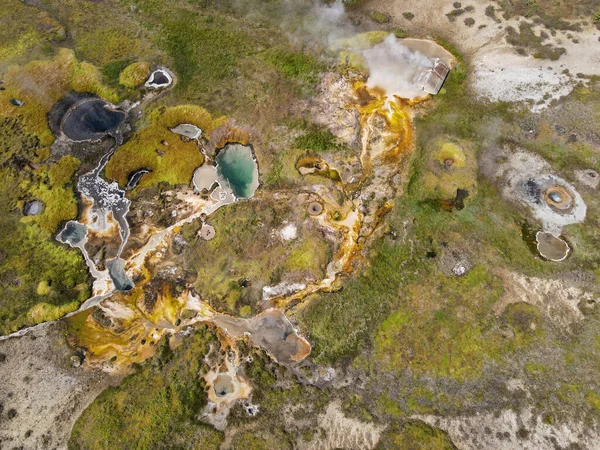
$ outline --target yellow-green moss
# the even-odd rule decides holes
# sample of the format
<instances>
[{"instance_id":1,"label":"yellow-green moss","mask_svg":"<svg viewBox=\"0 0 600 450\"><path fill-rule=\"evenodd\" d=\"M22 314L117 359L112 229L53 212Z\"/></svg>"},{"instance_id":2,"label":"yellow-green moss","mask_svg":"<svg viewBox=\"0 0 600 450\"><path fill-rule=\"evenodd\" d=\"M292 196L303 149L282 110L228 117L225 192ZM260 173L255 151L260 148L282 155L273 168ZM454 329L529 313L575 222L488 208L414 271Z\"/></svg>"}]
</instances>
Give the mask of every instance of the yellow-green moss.
<instances>
[{"instance_id":1,"label":"yellow-green moss","mask_svg":"<svg viewBox=\"0 0 600 450\"><path fill-rule=\"evenodd\" d=\"M107 88L101 83L101 75L95 67L88 63L78 61L71 49L60 49L54 58L29 62L23 66L12 65L7 68L4 78L6 90L0 91L0 117L17 117L21 126L27 132L38 137L42 146L50 146L54 140L54 136L48 126L47 114L55 103L65 94L72 90L84 91L96 94L112 102L118 101L118 96L114 91ZM15 107L10 103L10 99L18 99L24 101L23 107Z\"/></svg>"},{"instance_id":2,"label":"yellow-green moss","mask_svg":"<svg viewBox=\"0 0 600 450\"><path fill-rule=\"evenodd\" d=\"M451 377L460 379L476 377L480 374L487 359L497 359L502 354L517 346L522 342L505 343L499 335L487 329L485 317L492 315L491 306L499 297L502 291L501 283L483 267L479 266L462 278L447 278L440 275L427 284L409 286L404 304L389 316L381 325L375 338L375 365L393 371L411 370L415 373Z\"/></svg>"},{"instance_id":3,"label":"yellow-green moss","mask_svg":"<svg viewBox=\"0 0 600 450\"><path fill-rule=\"evenodd\" d=\"M0 60L5 63L40 49L51 40L64 40L66 34L64 29L59 22L47 13L27 5L22 2L13 0L0 0L0 21L3 25L0 29Z\"/></svg>"},{"instance_id":4,"label":"yellow-green moss","mask_svg":"<svg viewBox=\"0 0 600 450\"><path fill-rule=\"evenodd\" d=\"M145 82L149 76L150 72L150 63L142 61L138 61L126 67L121 73L119 77L119 83L127 87L133 88L138 86Z\"/></svg>"},{"instance_id":5,"label":"yellow-green moss","mask_svg":"<svg viewBox=\"0 0 600 450\"><path fill-rule=\"evenodd\" d=\"M375 45L383 41L390 33L385 31L369 31L371 32L360 33L349 38L339 39L333 43L333 47L338 50L343 49L362 50L373 47Z\"/></svg>"},{"instance_id":6,"label":"yellow-green moss","mask_svg":"<svg viewBox=\"0 0 600 450\"><path fill-rule=\"evenodd\" d=\"M445 164L445 160L452 160L451 167L464 167L465 165L466 157L464 152L461 147L456 144L452 143L444 143L441 148L436 158L440 164Z\"/></svg>"},{"instance_id":7,"label":"yellow-green moss","mask_svg":"<svg viewBox=\"0 0 600 450\"><path fill-rule=\"evenodd\" d=\"M73 301L59 306L46 303L38 303L29 310L27 314L28 321L35 324L45 322L57 320L67 314L76 310L79 306L79 301Z\"/></svg>"},{"instance_id":8,"label":"yellow-green moss","mask_svg":"<svg viewBox=\"0 0 600 450\"><path fill-rule=\"evenodd\" d=\"M75 218L78 211L76 198L74 193L72 180L75 172L79 166L79 160L71 156L67 155L58 162L49 166L42 165L36 173L37 177L33 182L24 184L30 196L43 202L44 208L42 214L33 216L25 216L20 220L24 223L36 223L44 230L54 234L61 222Z\"/></svg>"},{"instance_id":9,"label":"yellow-green moss","mask_svg":"<svg viewBox=\"0 0 600 450\"><path fill-rule=\"evenodd\" d=\"M186 141L169 129L181 123L191 123L201 128L204 133L208 133L220 123L219 119L215 121L208 112L199 106L191 105L180 105L162 110L157 108L149 116L150 124L136 134L125 144L116 151L106 167L106 176L122 185L126 184L129 175L139 169L146 168L153 171L143 176L139 184L138 189L163 182L172 185L190 184L194 169L203 163L204 159L196 141Z\"/></svg>"}]
</instances>

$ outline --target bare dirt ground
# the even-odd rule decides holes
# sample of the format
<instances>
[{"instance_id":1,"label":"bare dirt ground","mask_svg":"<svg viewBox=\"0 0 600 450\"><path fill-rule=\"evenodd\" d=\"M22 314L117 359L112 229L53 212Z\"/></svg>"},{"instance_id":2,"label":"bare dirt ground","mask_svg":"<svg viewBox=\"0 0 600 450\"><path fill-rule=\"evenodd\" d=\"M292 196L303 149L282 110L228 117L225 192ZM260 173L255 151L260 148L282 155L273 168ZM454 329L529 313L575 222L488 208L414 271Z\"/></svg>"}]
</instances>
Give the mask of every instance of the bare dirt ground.
<instances>
[{"instance_id":1,"label":"bare dirt ground","mask_svg":"<svg viewBox=\"0 0 600 450\"><path fill-rule=\"evenodd\" d=\"M543 30L549 36L543 43L565 48L567 52L556 61L520 55L513 46L506 41L507 27L519 28L520 21L516 18L505 20L496 12L496 20L486 15L485 11L488 6L498 7L495 2L480 0L463 1L460 8L474 7L473 11L464 13L451 21L446 15L455 9L451 0L424 0L419 2L388 0L373 0L366 5L369 9L388 13L391 17L392 24L408 32L411 36L441 38L453 44L468 60L472 65L469 77L471 86L477 95L491 100L514 101L529 101L533 111L541 110L552 101L568 94L581 80L576 74L600 75L600 31L590 24L583 27L581 32L570 31L566 33L560 31L554 36L542 25L533 25L534 32L538 37ZM411 12L415 16L410 21L402 14ZM474 24L470 26L464 23L466 19L474 19ZM525 23L534 23L531 19Z\"/></svg>"},{"instance_id":2,"label":"bare dirt ground","mask_svg":"<svg viewBox=\"0 0 600 450\"><path fill-rule=\"evenodd\" d=\"M543 419L527 409L519 412L506 410L499 413L481 414L469 416L446 418L440 418L433 416L417 417L431 425L447 431L454 444L459 450L466 449L485 449L508 450L521 449L526 450L553 449L584 449L591 449L598 448L598 432L580 423L573 423L556 426L544 423ZM513 380L513 389L522 391L524 395L529 395L518 380Z\"/></svg>"},{"instance_id":3,"label":"bare dirt ground","mask_svg":"<svg viewBox=\"0 0 600 450\"><path fill-rule=\"evenodd\" d=\"M72 353L66 345L63 335L61 321L36 329L23 337L7 339L0 342L0 449L61 449L66 448L73 424L85 408L109 385L120 381L120 377L109 376L102 372L93 372L70 366L69 359Z\"/></svg>"}]
</instances>

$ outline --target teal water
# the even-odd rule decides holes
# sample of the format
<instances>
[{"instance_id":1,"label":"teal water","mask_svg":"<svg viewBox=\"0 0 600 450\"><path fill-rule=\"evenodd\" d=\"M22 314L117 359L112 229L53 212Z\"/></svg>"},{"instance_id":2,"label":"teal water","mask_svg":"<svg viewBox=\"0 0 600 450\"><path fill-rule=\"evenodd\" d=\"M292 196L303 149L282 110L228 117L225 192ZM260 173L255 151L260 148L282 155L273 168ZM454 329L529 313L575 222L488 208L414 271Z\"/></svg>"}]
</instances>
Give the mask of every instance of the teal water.
<instances>
[{"instance_id":1,"label":"teal water","mask_svg":"<svg viewBox=\"0 0 600 450\"><path fill-rule=\"evenodd\" d=\"M68 243L72 246L78 245L85 237L87 232L87 228L83 224L73 221L69 221L65 227L62 231L58 236L58 240L64 243Z\"/></svg>"},{"instance_id":2,"label":"teal water","mask_svg":"<svg viewBox=\"0 0 600 450\"><path fill-rule=\"evenodd\" d=\"M216 158L218 175L228 182L235 196L239 198L251 198L258 186L258 167L252 153L251 147L238 144L228 144L219 153Z\"/></svg>"}]
</instances>

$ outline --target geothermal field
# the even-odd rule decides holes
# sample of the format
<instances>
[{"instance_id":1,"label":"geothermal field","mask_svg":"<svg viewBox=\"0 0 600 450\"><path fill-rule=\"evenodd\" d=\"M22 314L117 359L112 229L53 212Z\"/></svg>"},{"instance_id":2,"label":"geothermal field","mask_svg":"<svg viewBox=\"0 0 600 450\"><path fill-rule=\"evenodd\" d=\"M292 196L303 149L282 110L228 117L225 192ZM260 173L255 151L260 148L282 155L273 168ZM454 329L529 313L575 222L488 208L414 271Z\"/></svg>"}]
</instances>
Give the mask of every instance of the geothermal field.
<instances>
[{"instance_id":1,"label":"geothermal field","mask_svg":"<svg viewBox=\"0 0 600 450\"><path fill-rule=\"evenodd\" d=\"M597 0L545 1L271 0L175 1L123 0L0 0L0 449L196 449L275 450L600 449L600 4Z\"/></svg>"}]
</instances>

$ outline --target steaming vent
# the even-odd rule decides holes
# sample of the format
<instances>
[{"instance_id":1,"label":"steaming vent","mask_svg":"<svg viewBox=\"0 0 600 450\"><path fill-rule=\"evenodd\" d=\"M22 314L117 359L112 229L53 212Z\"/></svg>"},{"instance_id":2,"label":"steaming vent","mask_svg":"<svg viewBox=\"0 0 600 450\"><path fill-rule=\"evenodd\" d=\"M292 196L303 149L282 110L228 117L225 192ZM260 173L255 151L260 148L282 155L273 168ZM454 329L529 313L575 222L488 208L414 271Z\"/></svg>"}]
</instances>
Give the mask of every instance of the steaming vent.
<instances>
[{"instance_id":1,"label":"steaming vent","mask_svg":"<svg viewBox=\"0 0 600 450\"><path fill-rule=\"evenodd\" d=\"M412 80L412 83L420 88L425 92L429 94L436 95L441 89L449 73L450 68L438 58L436 58L421 65L416 72Z\"/></svg>"},{"instance_id":2,"label":"steaming vent","mask_svg":"<svg viewBox=\"0 0 600 450\"><path fill-rule=\"evenodd\" d=\"M380 43L362 52L369 69L369 77L367 81L367 86L372 89L377 88L383 90L387 95L412 100L422 99L429 94L435 95L439 92L450 71L453 58L451 54L433 41L417 39L407 39L399 40L391 33Z\"/></svg>"}]
</instances>

